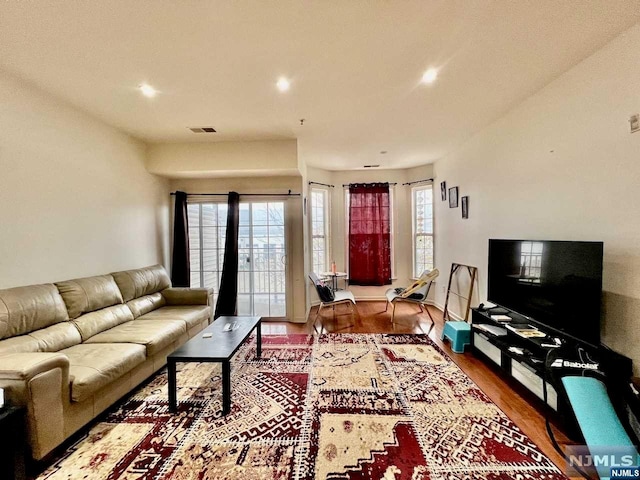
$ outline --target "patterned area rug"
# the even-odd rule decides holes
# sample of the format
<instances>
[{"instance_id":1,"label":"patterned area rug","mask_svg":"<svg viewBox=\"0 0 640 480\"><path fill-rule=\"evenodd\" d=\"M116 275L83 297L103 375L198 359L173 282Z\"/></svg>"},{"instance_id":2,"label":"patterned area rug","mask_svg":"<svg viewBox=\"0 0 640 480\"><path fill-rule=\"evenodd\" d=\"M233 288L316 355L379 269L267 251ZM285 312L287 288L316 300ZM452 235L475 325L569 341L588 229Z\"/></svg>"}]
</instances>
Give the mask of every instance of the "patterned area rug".
<instances>
[{"instance_id":1,"label":"patterned area rug","mask_svg":"<svg viewBox=\"0 0 640 480\"><path fill-rule=\"evenodd\" d=\"M264 336L262 360L256 360L254 339L241 347L232 365L232 411L224 418L221 414L221 372L219 364L178 364L178 414L168 413L166 371L161 372L120 406L113 409L39 478L48 480L65 479L345 479L415 480L438 479L558 479L566 478L439 348L423 335L328 334L317 337L304 335Z\"/></svg>"}]
</instances>

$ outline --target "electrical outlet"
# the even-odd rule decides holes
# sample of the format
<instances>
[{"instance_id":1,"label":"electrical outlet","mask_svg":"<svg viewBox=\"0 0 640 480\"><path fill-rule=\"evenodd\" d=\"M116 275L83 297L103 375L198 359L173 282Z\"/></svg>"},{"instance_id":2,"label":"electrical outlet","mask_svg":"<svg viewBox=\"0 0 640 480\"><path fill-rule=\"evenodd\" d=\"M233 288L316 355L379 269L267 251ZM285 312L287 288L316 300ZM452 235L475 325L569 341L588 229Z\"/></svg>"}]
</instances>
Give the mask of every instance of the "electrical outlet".
<instances>
[{"instance_id":1,"label":"electrical outlet","mask_svg":"<svg viewBox=\"0 0 640 480\"><path fill-rule=\"evenodd\" d=\"M630 132L632 133L640 131L640 114L636 114L631 116L629 120L630 126Z\"/></svg>"}]
</instances>

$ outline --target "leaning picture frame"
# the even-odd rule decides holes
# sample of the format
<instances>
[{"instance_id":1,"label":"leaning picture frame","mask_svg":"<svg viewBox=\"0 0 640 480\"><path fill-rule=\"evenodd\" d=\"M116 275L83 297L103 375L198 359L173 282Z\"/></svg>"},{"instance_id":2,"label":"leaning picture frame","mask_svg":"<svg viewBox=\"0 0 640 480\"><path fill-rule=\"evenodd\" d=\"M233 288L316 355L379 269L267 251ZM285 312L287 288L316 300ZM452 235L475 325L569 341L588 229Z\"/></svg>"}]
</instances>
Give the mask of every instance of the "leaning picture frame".
<instances>
[{"instance_id":1,"label":"leaning picture frame","mask_svg":"<svg viewBox=\"0 0 640 480\"><path fill-rule=\"evenodd\" d=\"M468 196L464 196L462 197L461 198L461 203L462 217L463 219L467 219L469 218L468 213Z\"/></svg>"},{"instance_id":2,"label":"leaning picture frame","mask_svg":"<svg viewBox=\"0 0 640 480\"><path fill-rule=\"evenodd\" d=\"M441 200L446 202L447 196L446 182L444 181L440 183L441 193Z\"/></svg>"},{"instance_id":3,"label":"leaning picture frame","mask_svg":"<svg viewBox=\"0 0 640 480\"><path fill-rule=\"evenodd\" d=\"M452 208L457 208L458 206L458 187L456 186L457 187L452 187L448 189L449 195L449 207Z\"/></svg>"}]
</instances>

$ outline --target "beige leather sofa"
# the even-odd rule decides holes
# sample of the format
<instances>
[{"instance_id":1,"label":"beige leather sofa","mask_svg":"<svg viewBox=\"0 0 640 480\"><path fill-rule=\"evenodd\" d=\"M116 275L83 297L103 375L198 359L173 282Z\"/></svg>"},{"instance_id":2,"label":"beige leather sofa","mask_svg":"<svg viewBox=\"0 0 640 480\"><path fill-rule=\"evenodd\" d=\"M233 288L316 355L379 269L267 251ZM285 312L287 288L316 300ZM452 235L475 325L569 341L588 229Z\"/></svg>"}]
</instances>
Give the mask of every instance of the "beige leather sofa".
<instances>
[{"instance_id":1,"label":"beige leather sofa","mask_svg":"<svg viewBox=\"0 0 640 480\"><path fill-rule=\"evenodd\" d=\"M169 354L212 322L212 291L208 289L171 288L169 276L161 265L56 283L0 290L0 387L4 387L7 403L26 406L28 439L32 457L40 459L163 366Z\"/></svg>"}]
</instances>

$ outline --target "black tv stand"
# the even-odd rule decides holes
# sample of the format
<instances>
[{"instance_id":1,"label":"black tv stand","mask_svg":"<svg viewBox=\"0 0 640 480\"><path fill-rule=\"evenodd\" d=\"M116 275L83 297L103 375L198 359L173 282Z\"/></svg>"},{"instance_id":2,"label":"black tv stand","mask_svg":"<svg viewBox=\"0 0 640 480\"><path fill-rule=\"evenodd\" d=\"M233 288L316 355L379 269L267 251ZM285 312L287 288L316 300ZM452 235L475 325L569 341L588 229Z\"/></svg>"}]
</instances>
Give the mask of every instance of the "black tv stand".
<instances>
[{"instance_id":1,"label":"black tv stand","mask_svg":"<svg viewBox=\"0 0 640 480\"><path fill-rule=\"evenodd\" d=\"M490 314L493 315L506 314L510 312L506 309L501 307L496 306L485 309L485 312Z\"/></svg>"},{"instance_id":2,"label":"black tv stand","mask_svg":"<svg viewBox=\"0 0 640 480\"><path fill-rule=\"evenodd\" d=\"M474 354L497 369L507 380L513 380L537 397L540 408L554 410L567 431L574 430L570 407L546 380L545 369L545 362L548 352L557 348L552 345L570 345L581 346L595 353L602 360L604 370L613 383L622 385L626 383L631 376L631 360L604 347L589 345L572 337L536 324L532 320L500 307L512 320L506 323L494 320L490 317L497 314L495 309L472 309L471 349ZM532 326L546 336L540 337L527 337L517 333L513 330ZM495 327L500 327L503 335L495 335ZM483 330L483 325L488 325L488 331Z\"/></svg>"},{"instance_id":3,"label":"black tv stand","mask_svg":"<svg viewBox=\"0 0 640 480\"><path fill-rule=\"evenodd\" d=\"M554 387L547 382L545 376L545 362L548 351L556 347L549 346L566 340L563 336L536 326L531 320L505 308L499 306L486 310L472 309L471 349L474 355L497 368L503 377L531 393L531 401L541 409L546 409L560 420L570 430L570 425L566 425L563 418L570 417L568 407L559 396ZM546 336L543 337L525 337L521 330L531 327L536 329ZM509 322L502 322L492 319L491 315L507 315L513 319ZM501 327L503 335L495 335L490 331L484 331L482 325L490 326L489 330L495 331L494 327ZM520 330L520 334L513 331Z\"/></svg>"}]
</instances>

